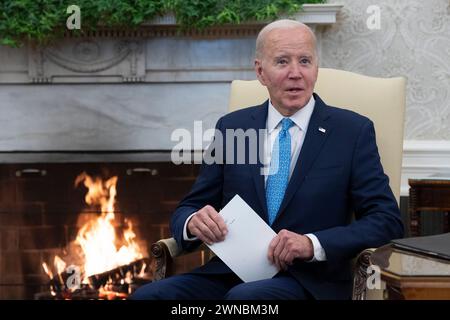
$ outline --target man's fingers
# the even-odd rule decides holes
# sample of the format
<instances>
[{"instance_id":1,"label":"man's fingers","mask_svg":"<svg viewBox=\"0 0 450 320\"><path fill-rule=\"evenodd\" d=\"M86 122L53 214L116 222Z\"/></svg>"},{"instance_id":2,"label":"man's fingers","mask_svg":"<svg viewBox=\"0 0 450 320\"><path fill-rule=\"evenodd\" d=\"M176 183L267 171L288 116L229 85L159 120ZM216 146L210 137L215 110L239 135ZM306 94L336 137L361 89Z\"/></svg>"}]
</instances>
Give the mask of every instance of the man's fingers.
<instances>
[{"instance_id":1,"label":"man's fingers","mask_svg":"<svg viewBox=\"0 0 450 320\"><path fill-rule=\"evenodd\" d=\"M212 207L208 207L207 214L208 212L208 216L214 225L211 224L210 226L217 236L223 240L228 231L224 220L222 216Z\"/></svg>"},{"instance_id":2,"label":"man's fingers","mask_svg":"<svg viewBox=\"0 0 450 320\"><path fill-rule=\"evenodd\" d=\"M219 240L219 239L209 225L202 222L200 222L198 226L198 230L199 229L201 234L214 242L218 242Z\"/></svg>"},{"instance_id":3,"label":"man's fingers","mask_svg":"<svg viewBox=\"0 0 450 320\"><path fill-rule=\"evenodd\" d=\"M198 237L197 238L206 243L210 245L211 244L215 242L216 242L212 237L212 233L205 228L200 227L200 228L195 227L194 232L193 234Z\"/></svg>"},{"instance_id":4,"label":"man's fingers","mask_svg":"<svg viewBox=\"0 0 450 320\"><path fill-rule=\"evenodd\" d=\"M218 222L216 221L218 217L212 218L208 216L205 222L204 221L205 224L214 235L214 236L217 241L220 241L224 240L224 235L222 231L219 226Z\"/></svg>"},{"instance_id":5,"label":"man's fingers","mask_svg":"<svg viewBox=\"0 0 450 320\"><path fill-rule=\"evenodd\" d=\"M280 257L279 256L284 246L282 238L280 236L276 236L272 241L269 246L269 250L268 255L270 261L276 265L278 269L282 269L283 265L280 261Z\"/></svg>"},{"instance_id":6,"label":"man's fingers","mask_svg":"<svg viewBox=\"0 0 450 320\"><path fill-rule=\"evenodd\" d=\"M287 260L288 255L288 251L285 246L279 256L279 258L280 264L283 270L286 270L289 263Z\"/></svg>"},{"instance_id":7,"label":"man's fingers","mask_svg":"<svg viewBox=\"0 0 450 320\"><path fill-rule=\"evenodd\" d=\"M200 235L198 238L205 243L209 245L211 245L215 242L214 241L207 237L203 235Z\"/></svg>"},{"instance_id":8,"label":"man's fingers","mask_svg":"<svg viewBox=\"0 0 450 320\"><path fill-rule=\"evenodd\" d=\"M270 242L268 250L268 257L269 261L273 264L275 264L274 256L274 252L275 248L280 240L278 236L277 236Z\"/></svg>"},{"instance_id":9,"label":"man's fingers","mask_svg":"<svg viewBox=\"0 0 450 320\"><path fill-rule=\"evenodd\" d=\"M274 258L276 265L280 268L282 268L282 264L280 261L280 255L284 247L284 243L283 238L280 238L280 240L277 244L277 245L274 250Z\"/></svg>"},{"instance_id":10,"label":"man's fingers","mask_svg":"<svg viewBox=\"0 0 450 320\"><path fill-rule=\"evenodd\" d=\"M215 238L213 233L206 224L202 221L201 217L193 217L192 220L190 231L193 235L197 236L199 239L203 240L203 238L207 238L211 240L215 240L213 239Z\"/></svg>"},{"instance_id":11,"label":"man's fingers","mask_svg":"<svg viewBox=\"0 0 450 320\"><path fill-rule=\"evenodd\" d=\"M222 236L225 236L228 232L228 230L225 222L223 218L220 214L216 214L214 217L214 220L218 227L220 232L221 232Z\"/></svg>"},{"instance_id":12,"label":"man's fingers","mask_svg":"<svg viewBox=\"0 0 450 320\"><path fill-rule=\"evenodd\" d=\"M189 225L189 230L192 234L196 235L199 239L208 243L209 244L216 242L223 241L225 237L227 230L226 225L223 219L217 211L211 206L207 205L196 213L193 217Z\"/></svg>"}]
</instances>

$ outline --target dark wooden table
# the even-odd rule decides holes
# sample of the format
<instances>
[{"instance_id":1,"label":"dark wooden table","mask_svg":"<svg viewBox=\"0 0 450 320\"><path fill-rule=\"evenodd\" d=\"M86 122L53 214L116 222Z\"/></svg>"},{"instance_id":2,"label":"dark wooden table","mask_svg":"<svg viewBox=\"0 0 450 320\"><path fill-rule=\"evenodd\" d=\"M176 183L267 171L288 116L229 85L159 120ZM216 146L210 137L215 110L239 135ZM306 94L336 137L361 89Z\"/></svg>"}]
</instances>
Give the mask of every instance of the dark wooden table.
<instances>
[{"instance_id":1,"label":"dark wooden table","mask_svg":"<svg viewBox=\"0 0 450 320\"><path fill-rule=\"evenodd\" d=\"M450 260L445 260L418 254L399 249L390 244L379 248L371 255L370 260L371 263L380 267L381 273L381 279L386 282L386 289L384 298L391 300L446 300L450 299Z\"/></svg>"},{"instance_id":2,"label":"dark wooden table","mask_svg":"<svg viewBox=\"0 0 450 320\"><path fill-rule=\"evenodd\" d=\"M449 232L450 200L450 178L448 179L409 179L409 200L410 236L421 236L421 212L442 212L444 216L443 232Z\"/></svg>"}]
</instances>

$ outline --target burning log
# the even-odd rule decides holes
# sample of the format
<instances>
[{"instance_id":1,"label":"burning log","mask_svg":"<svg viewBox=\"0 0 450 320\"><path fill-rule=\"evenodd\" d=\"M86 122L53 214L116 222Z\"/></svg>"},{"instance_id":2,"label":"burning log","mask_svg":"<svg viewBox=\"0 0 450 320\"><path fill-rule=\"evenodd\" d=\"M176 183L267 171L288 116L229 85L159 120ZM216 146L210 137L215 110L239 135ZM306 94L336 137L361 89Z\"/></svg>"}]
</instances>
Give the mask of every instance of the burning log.
<instances>
[{"instance_id":1,"label":"burning log","mask_svg":"<svg viewBox=\"0 0 450 320\"><path fill-rule=\"evenodd\" d=\"M150 264L150 260L148 258L144 258L125 265L121 266L109 271L94 275L88 277L89 281L95 289L99 289L102 286L106 285L109 280L112 280L114 284L114 282L119 282L127 278L127 274L131 275L131 280L135 279L144 274L145 270Z\"/></svg>"},{"instance_id":2,"label":"burning log","mask_svg":"<svg viewBox=\"0 0 450 320\"><path fill-rule=\"evenodd\" d=\"M70 285L71 281L71 277L75 274L65 271L53 277L50 281L51 292L37 294L35 299L106 299L110 300L115 299L125 299L138 287L152 280L148 275L150 260L149 258L143 258L126 265L124 265L103 273L93 275L88 277L89 284L81 284L79 288L73 290Z\"/></svg>"}]
</instances>

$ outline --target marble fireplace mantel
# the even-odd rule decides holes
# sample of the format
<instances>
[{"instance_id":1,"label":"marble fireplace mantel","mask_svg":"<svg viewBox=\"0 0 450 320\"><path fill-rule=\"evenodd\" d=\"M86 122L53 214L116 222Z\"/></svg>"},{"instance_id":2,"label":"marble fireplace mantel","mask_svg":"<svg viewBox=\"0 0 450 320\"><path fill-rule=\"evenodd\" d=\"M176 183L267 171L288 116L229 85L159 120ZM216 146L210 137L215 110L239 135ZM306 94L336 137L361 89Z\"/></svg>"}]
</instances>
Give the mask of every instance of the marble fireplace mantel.
<instances>
[{"instance_id":1,"label":"marble fireplace mantel","mask_svg":"<svg viewBox=\"0 0 450 320\"><path fill-rule=\"evenodd\" d=\"M0 162L81 161L134 161L170 158L170 150L177 143L170 140L171 134L177 127L192 130L194 121L202 120L204 130L214 126L218 118L227 112L230 81L237 79L255 79L253 68L254 45L257 33L263 25L258 23L212 28L201 32L179 33L169 17L164 17L135 31L113 30L100 30L92 32L85 37L72 37L70 33L51 46L43 48L30 45L19 48L0 47ZM336 15L343 5L323 4L319 5L305 5L303 11L295 18L312 26L318 39L318 50L320 56L321 28L336 22Z\"/></svg>"}]
</instances>

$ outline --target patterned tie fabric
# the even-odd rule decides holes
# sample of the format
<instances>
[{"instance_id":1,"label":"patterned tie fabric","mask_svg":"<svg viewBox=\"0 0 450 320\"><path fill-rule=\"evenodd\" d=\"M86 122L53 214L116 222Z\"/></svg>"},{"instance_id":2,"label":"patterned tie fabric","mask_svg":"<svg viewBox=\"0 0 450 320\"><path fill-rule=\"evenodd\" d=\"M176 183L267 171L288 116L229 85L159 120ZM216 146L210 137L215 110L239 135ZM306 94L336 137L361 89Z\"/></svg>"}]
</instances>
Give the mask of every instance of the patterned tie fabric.
<instances>
[{"instance_id":1,"label":"patterned tie fabric","mask_svg":"<svg viewBox=\"0 0 450 320\"><path fill-rule=\"evenodd\" d=\"M270 226L275 219L284 196L288 183L290 166L291 152L291 137L288 130L294 124L292 120L288 118L284 118L281 122L282 126L277 139L275 140L273 148L269 173L266 185L266 195L269 221Z\"/></svg>"}]
</instances>

